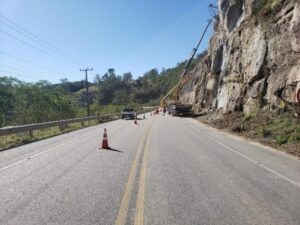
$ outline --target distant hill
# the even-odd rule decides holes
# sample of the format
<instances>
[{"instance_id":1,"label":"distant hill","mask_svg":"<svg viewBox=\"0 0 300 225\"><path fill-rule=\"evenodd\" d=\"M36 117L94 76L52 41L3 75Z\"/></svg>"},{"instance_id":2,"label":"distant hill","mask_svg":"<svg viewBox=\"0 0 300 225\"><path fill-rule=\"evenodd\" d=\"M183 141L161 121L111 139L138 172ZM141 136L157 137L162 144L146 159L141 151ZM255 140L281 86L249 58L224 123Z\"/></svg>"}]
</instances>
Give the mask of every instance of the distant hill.
<instances>
[{"instance_id":1,"label":"distant hill","mask_svg":"<svg viewBox=\"0 0 300 225\"><path fill-rule=\"evenodd\" d=\"M5 126L17 125L35 123L76 117L86 115L86 107L87 99L85 85L85 81L77 81L73 82L63 79L57 84L52 84L47 81L41 81L34 83L30 83L24 82L13 77L8 77L0 75L0 127ZM121 75L116 74L115 70L111 68L101 76L97 75L92 82L89 83L89 101L91 108L91 115L105 113L119 113L122 108L127 105L139 107L142 105L158 105L162 97L177 83L184 68L185 62L180 62L174 68L164 69L160 72L156 69L151 69L138 78L134 79L131 73L125 73ZM200 61L201 53L193 62L191 69Z\"/></svg>"}]
</instances>

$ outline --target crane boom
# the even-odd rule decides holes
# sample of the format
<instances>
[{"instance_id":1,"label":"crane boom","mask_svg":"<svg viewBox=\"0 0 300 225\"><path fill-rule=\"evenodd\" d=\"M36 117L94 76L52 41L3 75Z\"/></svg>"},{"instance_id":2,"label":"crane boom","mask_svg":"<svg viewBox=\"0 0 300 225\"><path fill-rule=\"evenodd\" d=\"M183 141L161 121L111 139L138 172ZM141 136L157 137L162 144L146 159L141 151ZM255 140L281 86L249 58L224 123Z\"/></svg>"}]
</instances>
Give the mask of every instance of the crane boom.
<instances>
[{"instance_id":1,"label":"crane boom","mask_svg":"<svg viewBox=\"0 0 300 225\"><path fill-rule=\"evenodd\" d=\"M193 48L191 53L186 63L182 74L181 75L179 82L175 85L161 101L161 107L165 107L166 103L166 100L170 97L172 97L174 102L179 102L179 97L178 95L183 86L187 83L188 79L185 80L185 82L183 82L185 77L186 77L188 71L196 53L207 31L212 21L212 19L208 20L208 23L202 35L195 48Z\"/></svg>"}]
</instances>

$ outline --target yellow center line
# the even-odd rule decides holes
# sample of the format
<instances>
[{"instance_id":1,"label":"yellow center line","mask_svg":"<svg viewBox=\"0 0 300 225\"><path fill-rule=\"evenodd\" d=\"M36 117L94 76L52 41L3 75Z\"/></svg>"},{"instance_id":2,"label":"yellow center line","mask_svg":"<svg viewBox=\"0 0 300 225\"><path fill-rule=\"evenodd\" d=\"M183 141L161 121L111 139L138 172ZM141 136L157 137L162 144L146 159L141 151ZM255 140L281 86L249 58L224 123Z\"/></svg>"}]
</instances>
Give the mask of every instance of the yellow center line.
<instances>
[{"instance_id":1,"label":"yellow center line","mask_svg":"<svg viewBox=\"0 0 300 225\"><path fill-rule=\"evenodd\" d=\"M142 153L145 147L146 142L147 140L150 129L154 121L147 127L146 131L143 136L136 155L133 161L128 178L123 196L121 202L120 206L115 223L115 225L125 225L126 221L127 221L128 211L132 193L135 180L139 160Z\"/></svg>"},{"instance_id":2,"label":"yellow center line","mask_svg":"<svg viewBox=\"0 0 300 225\"><path fill-rule=\"evenodd\" d=\"M144 213L145 193L145 188L146 176L147 164L149 152L149 141L148 136L145 144L145 148L143 157L141 170L140 177L139 187L138 192L136 206L136 212L135 216L134 225L143 225L144 223ZM149 133L146 135L149 136Z\"/></svg>"}]
</instances>

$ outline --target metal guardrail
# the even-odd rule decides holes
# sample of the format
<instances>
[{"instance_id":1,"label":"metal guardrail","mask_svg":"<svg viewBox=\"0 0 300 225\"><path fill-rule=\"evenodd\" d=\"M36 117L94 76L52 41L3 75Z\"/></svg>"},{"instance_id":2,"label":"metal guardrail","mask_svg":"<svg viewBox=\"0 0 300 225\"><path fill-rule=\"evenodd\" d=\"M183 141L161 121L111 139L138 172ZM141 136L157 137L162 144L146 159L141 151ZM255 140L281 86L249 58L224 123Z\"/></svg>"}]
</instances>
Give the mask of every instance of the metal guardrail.
<instances>
[{"instance_id":1,"label":"metal guardrail","mask_svg":"<svg viewBox=\"0 0 300 225\"><path fill-rule=\"evenodd\" d=\"M70 119L55 121L41 123L25 125L9 127L0 128L0 136L14 134L28 132L32 137L32 132L35 130L43 129L51 127L59 126L61 128L59 129L64 129L66 125L78 122L82 122L93 120L97 120L100 122L108 122L120 118L120 116L116 115L103 115L105 116L100 116L82 117L78 118Z\"/></svg>"}]
</instances>

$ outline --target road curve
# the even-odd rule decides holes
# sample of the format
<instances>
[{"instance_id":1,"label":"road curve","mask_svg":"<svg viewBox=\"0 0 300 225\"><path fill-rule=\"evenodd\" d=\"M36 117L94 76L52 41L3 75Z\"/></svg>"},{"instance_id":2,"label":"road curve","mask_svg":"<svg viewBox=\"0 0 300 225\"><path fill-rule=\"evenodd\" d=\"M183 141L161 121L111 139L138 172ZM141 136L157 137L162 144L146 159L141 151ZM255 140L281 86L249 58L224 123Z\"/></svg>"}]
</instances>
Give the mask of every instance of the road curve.
<instances>
[{"instance_id":1,"label":"road curve","mask_svg":"<svg viewBox=\"0 0 300 225\"><path fill-rule=\"evenodd\" d=\"M138 120L138 126L131 121L119 120L91 127L0 152L0 225L31 225L50 224L91 225L96 224L111 225L145 224L149 225L228 224L290 224L300 225L300 161L283 153L227 135L199 123L192 119L158 115L152 116L148 114L146 120ZM108 130L109 145L113 148L109 150L99 149L104 128Z\"/></svg>"}]
</instances>

